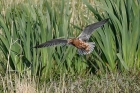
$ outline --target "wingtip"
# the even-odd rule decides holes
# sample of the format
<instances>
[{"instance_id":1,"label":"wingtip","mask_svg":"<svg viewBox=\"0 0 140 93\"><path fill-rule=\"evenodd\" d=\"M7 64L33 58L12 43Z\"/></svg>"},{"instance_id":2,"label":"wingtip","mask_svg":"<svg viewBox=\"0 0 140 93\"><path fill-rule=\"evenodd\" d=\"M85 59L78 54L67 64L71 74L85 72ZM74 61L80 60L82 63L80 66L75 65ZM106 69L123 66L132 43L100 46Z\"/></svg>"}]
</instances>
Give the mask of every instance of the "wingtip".
<instances>
[{"instance_id":1,"label":"wingtip","mask_svg":"<svg viewBox=\"0 0 140 93\"><path fill-rule=\"evenodd\" d=\"M104 23L104 24L109 21L109 18L107 18L98 22L96 23Z\"/></svg>"},{"instance_id":2,"label":"wingtip","mask_svg":"<svg viewBox=\"0 0 140 93\"><path fill-rule=\"evenodd\" d=\"M104 20L107 21L105 22L109 21L110 18L108 18Z\"/></svg>"},{"instance_id":3,"label":"wingtip","mask_svg":"<svg viewBox=\"0 0 140 93\"><path fill-rule=\"evenodd\" d=\"M32 48L40 48L39 45L37 45Z\"/></svg>"},{"instance_id":4,"label":"wingtip","mask_svg":"<svg viewBox=\"0 0 140 93\"><path fill-rule=\"evenodd\" d=\"M39 48L36 46L32 47L35 48Z\"/></svg>"},{"instance_id":5,"label":"wingtip","mask_svg":"<svg viewBox=\"0 0 140 93\"><path fill-rule=\"evenodd\" d=\"M98 21L103 23L104 23L104 24L109 21L109 18L107 18L101 21Z\"/></svg>"}]
</instances>

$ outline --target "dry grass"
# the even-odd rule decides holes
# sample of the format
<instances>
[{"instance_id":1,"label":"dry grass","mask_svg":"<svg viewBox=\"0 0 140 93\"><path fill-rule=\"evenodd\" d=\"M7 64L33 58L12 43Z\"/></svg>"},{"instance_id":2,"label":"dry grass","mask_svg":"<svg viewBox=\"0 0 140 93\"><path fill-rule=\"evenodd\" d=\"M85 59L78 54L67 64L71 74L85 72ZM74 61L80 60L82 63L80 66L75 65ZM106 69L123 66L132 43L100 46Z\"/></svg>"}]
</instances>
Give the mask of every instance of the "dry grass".
<instances>
[{"instance_id":1,"label":"dry grass","mask_svg":"<svg viewBox=\"0 0 140 93\"><path fill-rule=\"evenodd\" d=\"M21 78L20 76L16 76L14 73L14 76L9 74L3 77L4 76L0 76L1 86L1 92L6 93L139 93L140 91L140 84L139 74L135 74L135 75L129 73L129 74L122 75L118 73L116 74L107 74L99 78L98 76L94 75L87 76L83 78L84 77L72 77L64 75L60 76L60 79L56 80L51 80L51 78L48 82L44 82L46 81L39 83L36 79L38 78L32 78L29 76L24 76Z\"/></svg>"}]
</instances>

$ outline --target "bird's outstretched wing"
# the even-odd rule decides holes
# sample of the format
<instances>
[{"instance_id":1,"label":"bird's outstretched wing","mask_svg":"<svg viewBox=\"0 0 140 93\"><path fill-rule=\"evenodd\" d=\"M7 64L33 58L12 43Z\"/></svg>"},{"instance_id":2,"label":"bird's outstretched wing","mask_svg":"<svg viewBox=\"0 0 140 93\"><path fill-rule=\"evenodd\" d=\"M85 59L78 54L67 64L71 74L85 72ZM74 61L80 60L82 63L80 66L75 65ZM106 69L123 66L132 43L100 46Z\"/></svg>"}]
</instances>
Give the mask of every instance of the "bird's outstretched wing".
<instances>
[{"instance_id":1,"label":"bird's outstretched wing","mask_svg":"<svg viewBox=\"0 0 140 93\"><path fill-rule=\"evenodd\" d=\"M109 19L110 18L103 20L96 23L94 23L85 27L85 28L78 37L80 39L84 41L90 40L89 39L93 31L106 23Z\"/></svg>"},{"instance_id":2,"label":"bird's outstretched wing","mask_svg":"<svg viewBox=\"0 0 140 93\"><path fill-rule=\"evenodd\" d=\"M36 46L33 48L40 48L45 47L52 46L60 44L67 44L67 40L63 39L53 39L51 40Z\"/></svg>"}]
</instances>

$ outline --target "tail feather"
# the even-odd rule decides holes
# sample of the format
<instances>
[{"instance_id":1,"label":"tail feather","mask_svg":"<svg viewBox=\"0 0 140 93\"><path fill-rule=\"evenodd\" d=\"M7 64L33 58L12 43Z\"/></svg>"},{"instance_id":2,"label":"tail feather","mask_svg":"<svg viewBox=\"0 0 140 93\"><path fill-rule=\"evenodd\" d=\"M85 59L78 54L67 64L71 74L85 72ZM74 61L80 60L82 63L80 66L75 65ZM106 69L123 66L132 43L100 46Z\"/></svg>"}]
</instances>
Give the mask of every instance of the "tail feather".
<instances>
[{"instance_id":1,"label":"tail feather","mask_svg":"<svg viewBox=\"0 0 140 93\"><path fill-rule=\"evenodd\" d=\"M84 49L78 49L78 54L80 55L84 55L89 54L93 51L95 46L95 42L88 42L89 46L90 46L89 51L87 51Z\"/></svg>"}]
</instances>

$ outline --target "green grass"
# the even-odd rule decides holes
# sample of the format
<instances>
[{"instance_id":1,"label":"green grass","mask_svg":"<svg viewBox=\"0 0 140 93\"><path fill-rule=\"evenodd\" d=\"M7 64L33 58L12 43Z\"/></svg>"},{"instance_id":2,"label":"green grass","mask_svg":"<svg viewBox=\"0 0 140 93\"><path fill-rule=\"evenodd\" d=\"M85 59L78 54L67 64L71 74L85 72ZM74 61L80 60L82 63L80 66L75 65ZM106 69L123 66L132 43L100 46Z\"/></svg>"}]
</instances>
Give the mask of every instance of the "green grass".
<instances>
[{"instance_id":1,"label":"green grass","mask_svg":"<svg viewBox=\"0 0 140 93\"><path fill-rule=\"evenodd\" d=\"M40 1L36 0L30 1L26 0L22 1L15 1L1 0L0 3L0 54L0 71L1 84L0 88L4 93L12 91L20 92L24 89L27 93L31 91L37 93L42 91L43 93L47 91L56 93L61 92L87 92L91 93L96 92L104 92L109 93L124 92L126 93L134 91L135 92L139 92L139 79L136 77L139 77L140 61L140 34L139 30L140 20L140 12L139 14L140 6L138 0L128 0L130 1L122 0L110 0L102 1L98 0L93 2L89 0L73 0L65 1L67 0L56 1L42 0ZM95 42L96 44L95 50L90 54L85 56L79 56L76 52L76 48L69 46L62 47L62 46L44 48L40 49L34 49L33 46L54 38L65 38L74 37L78 36L82 29L87 25L96 22L108 18L109 18L109 22L102 27L96 30L91 37L89 41Z\"/></svg>"},{"instance_id":2,"label":"green grass","mask_svg":"<svg viewBox=\"0 0 140 93\"><path fill-rule=\"evenodd\" d=\"M110 23L109 21L110 26L105 28L103 32L101 31L97 31L98 34L95 35L95 37L104 55L103 56L106 60L110 70L116 70L116 66L117 68L118 66L119 70L126 71L126 70L128 71L132 69L138 69L139 71L139 62L140 64L139 57L139 39L140 35L139 28L139 16L140 18L139 12L140 8L138 7L140 6L138 0L129 0L128 2L124 0L116 0L118 1L112 0L114 1L107 0L102 2L103 5L97 7L97 9L93 8L92 7L86 0L83 0L89 9L94 13L96 18L99 19L103 17L107 17L110 18ZM100 10L102 10L102 13L100 13ZM102 57L101 59L103 59Z\"/></svg>"},{"instance_id":3,"label":"green grass","mask_svg":"<svg viewBox=\"0 0 140 93\"><path fill-rule=\"evenodd\" d=\"M74 47L70 47L68 46L63 48L63 51L61 46L48 48L38 49L33 49L32 47L38 44L54 38L64 38L73 37L79 34L74 34L80 32L79 30L75 29L73 25L77 26L79 24L75 24L71 22L70 22L72 18L71 19L72 13L69 11L71 11L70 6L68 2L61 0L63 1L59 3L55 3L60 5L57 6L51 5L50 2L45 1L41 1L36 5L32 4L32 6L30 6L30 2L23 4L21 3L12 5L5 10L7 11L4 17L1 13L1 28L3 32L3 35L1 35L1 49L6 57L8 66L7 65L7 70L14 70L20 73L26 73L31 72L32 75L38 75L43 77L44 78L48 78L49 75L54 75L62 73L81 74L88 72L89 71L85 69L89 66L86 63L86 61L76 54L76 50Z\"/></svg>"}]
</instances>

